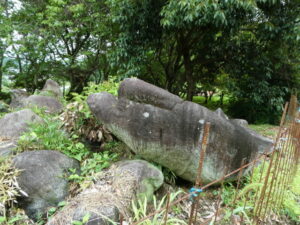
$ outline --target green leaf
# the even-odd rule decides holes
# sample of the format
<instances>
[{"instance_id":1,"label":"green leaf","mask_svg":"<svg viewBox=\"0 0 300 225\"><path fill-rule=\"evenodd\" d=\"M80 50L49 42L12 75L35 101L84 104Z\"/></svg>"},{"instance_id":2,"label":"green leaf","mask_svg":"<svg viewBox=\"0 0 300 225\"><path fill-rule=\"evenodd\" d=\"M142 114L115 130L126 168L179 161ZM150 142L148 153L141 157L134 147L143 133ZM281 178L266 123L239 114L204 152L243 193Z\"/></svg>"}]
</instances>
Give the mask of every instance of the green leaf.
<instances>
[{"instance_id":1,"label":"green leaf","mask_svg":"<svg viewBox=\"0 0 300 225\"><path fill-rule=\"evenodd\" d=\"M83 223L87 223L88 222L91 215L88 213L83 217L82 221Z\"/></svg>"},{"instance_id":2,"label":"green leaf","mask_svg":"<svg viewBox=\"0 0 300 225\"><path fill-rule=\"evenodd\" d=\"M75 225L82 225L84 224L80 221L72 221L72 224Z\"/></svg>"}]
</instances>

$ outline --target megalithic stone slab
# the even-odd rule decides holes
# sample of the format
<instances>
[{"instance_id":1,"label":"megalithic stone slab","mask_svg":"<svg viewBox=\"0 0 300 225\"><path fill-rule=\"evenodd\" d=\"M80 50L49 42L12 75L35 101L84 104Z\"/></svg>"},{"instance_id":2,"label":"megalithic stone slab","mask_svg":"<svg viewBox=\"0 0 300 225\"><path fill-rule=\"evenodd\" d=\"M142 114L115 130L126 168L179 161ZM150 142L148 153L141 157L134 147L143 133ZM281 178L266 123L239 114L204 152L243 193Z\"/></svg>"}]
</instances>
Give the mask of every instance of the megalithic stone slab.
<instances>
[{"instance_id":1,"label":"megalithic stone slab","mask_svg":"<svg viewBox=\"0 0 300 225\"><path fill-rule=\"evenodd\" d=\"M102 122L111 132L126 144L137 154L147 160L156 162L170 169L178 176L189 181L195 182L196 177L204 126L205 122L210 122L211 126L206 155L204 162L202 177L202 182L207 183L222 177L226 171L231 171L238 168L245 157L245 163L253 160L257 155L272 145L272 141L261 136L220 116L216 113L198 104L183 100L177 96L155 86L135 78L125 79L120 85L118 98L106 92L97 93L89 96L87 101L90 108L98 120Z\"/></svg>"}]
</instances>

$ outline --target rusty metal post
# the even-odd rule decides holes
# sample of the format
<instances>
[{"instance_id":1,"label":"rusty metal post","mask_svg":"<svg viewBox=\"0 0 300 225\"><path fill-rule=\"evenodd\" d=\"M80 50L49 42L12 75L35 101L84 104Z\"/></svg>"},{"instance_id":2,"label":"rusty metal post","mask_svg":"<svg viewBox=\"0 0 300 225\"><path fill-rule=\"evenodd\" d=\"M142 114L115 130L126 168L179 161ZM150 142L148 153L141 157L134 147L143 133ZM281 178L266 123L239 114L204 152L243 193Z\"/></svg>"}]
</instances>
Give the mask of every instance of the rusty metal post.
<instances>
[{"instance_id":1,"label":"rusty metal post","mask_svg":"<svg viewBox=\"0 0 300 225\"><path fill-rule=\"evenodd\" d=\"M271 156L271 157L268 168L267 173L264 180L264 184L262 188L258 202L256 206L257 206L254 211L254 214L257 219L260 217L261 212L264 199L265 195L268 185L269 178L273 164L274 159L275 155L275 152L273 152Z\"/></svg>"},{"instance_id":2,"label":"rusty metal post","mask_svg":"<svg viewBox=\"0 0 300 225\"><path fill-rule=\"evenodd\" d=\"M274 192L273 191L273 187L277 186L278 187L280 183L281 179L281 174L283 174L283 169L282 171L281 165L284 160L283 159L284 154L286 154L286 152L285 150L289 144L290 136L289 137L285 143L283 144L282 149L278 151L277 146L275 146L276 156L274 167L272 173L271 181L269 185L269 191L267 195L265 207L264 205L264 213L262 213L262 218L265 218L266 212L268 211L270 199L272 194L274 199L274 196L276 200L276 188ZM274 184L275 181L275 186Z\"/></svg>"},{"instance_id":3,"label":"rusty metal post","mask_svg":"<svg viewBox=\"0 0 300 225\"><path fill-rule=\"evenodd\" d=\"M245 196L244 206L243 204L243 209L245 212L246 205L248 201L249 198L250 200L250 193L248 192L246 198ZM251 184L253 180L254 169L255 167L255 162L253 166L251 169L251 174L249 184ZM243 222L244 214L242 214L241 221L243 225ZM253 160L256 161L256 160L257 159Z\"/></svg>"},{"instance_id":4,"label":"rusty metal post","mask_svg":"<svg viewBox=\"0 0 300 225\"><path fill-rule=\"evenodd\" d=\"M275 200L273 206L274 209L278 208L277 207L277 201L279 197L280 190L283 188L284 184L284 179L286 170L285 167L287 166L286 162L288 152L286 150L288 149L290 141L290 135L289 129L288 131L283 138L284 139L286 140L282 146L282 149L279 150L279 154L278 156L280 161L278 167L278 173L277 173L275 178L274 178L275 180L276 178L274 187L277 187L274 192L272 192L273 188L272 187L271 191ZM265 208L265 214L268 214L269 212L269 208L268 203L267 206ZM271 193L270 192L268 197L269 198ZM267 202L269 201L269 199L268 198Z\"/></svg>"},{"instance_id":5,"label":"rusty metal post","mask_svg":"<svg viewBox=\"0 0 300 225\"><path fill-rule=\"evenodd\" d=\"M164 220L164 225L167 225L168 216L170 204L170 193L168 190L167 197L166 208Z\"/></svg>"},{"instance_id":6,"label":"rusty metal post","mask_svg":"<svg viewBox=\"0 0 300 225\"><path fill-rule=\"evenodd\" d=\"M260 212L264 198L264 197L266 190L268 181L272 166L274 157L274 154L275 150L273 150L273 152L271 155L270 163L265 178L263 187L260 193L260 197L258 199L258 194L259 192L256 193L255 198L254 218L254 222L257 223ZM275 149L278 143L281 133L281 131L285 121L288 107L288 105L290 104L286 103L284 109L283 114L281 118L279 131L278 132L276 137L275 142L273 145L274 149ZM263 165L261 169L261 173L259 181L259 184L262 180L262 178L265 165L267 159L266 156L263 162Z\"/></svg>"},{"instance_id":7,"label":"rusty metal post","mask_svg":"<svg viewBox=\"0 0 300 225\"><path fill-rule=\"evenodd\" d=\"M208 139L210 128L210 124L211 123L207 122L204 127L204 132L202 141L201 145L199 162L197 174L195 185L196 188L199 188L201 183L201 178L203 166L204 159L206 151ZM194 216L194 212L196 208L196 211L198 207L198 203L195 204L195 200L192 204L190 214L188 225L191 225L193 222ZM196 200L197 203L199 199L197 195ZM197 211L196 214L197 216Z\"/></svg>"},{"instance_id":8,"label":"rusty metal post","mask_svg":"<svg viewBox=\"0 0 300 225\"><path fill-rule=\"evenodd\" d=\"M238 174L238 179L237 183L235 196L233 201L232 205L235 205L237 199L238 191L240 184L241 176L242 178L243 169L241 169ZM246 158L243 158L241 162L240 168L241 167L244 165Z\"/></svg>"},{"instance_id":9,"label":"rusty metal post","mask_svg":"<svg viewBox=\"0 0 300 225\"><path fill-rule=\"evenodd\" d=\"M222 190L221 188L218 196L217 205L215 216L214 222L218 221L217 220L217 219L219 212L220 204L222 196L224 185L225 177L228 172L228 169L226 169L226 172L224 174L223 179L221 183Z\"/></svg>"},{"instance_id":10,"label":"rusty metal post","mask_svg":"<svg viewBox=\"0 0 300 225\"><path fill-rule=\"evenodd\" d=\"M286 159L284 163L284 169L283 169L285 174L281 187L278 198L278 206L280 207L284 198L284 191L288 185L291 169L292 162L293 158L292 151L292 130L294 126L294 122L290 127L289 137L289 141L287 146L286 149Z\"/></svg>"},{"instance_id":11,"label":"rusty metal post","mask_svg":"<svg viewBox=\"0 0 300 225\"><path fill-rule=\"evenodd\" d=\"M119 214L120 225L123 225L123 221L124 219L122 213Z\"/></svg>"}]
</instances>

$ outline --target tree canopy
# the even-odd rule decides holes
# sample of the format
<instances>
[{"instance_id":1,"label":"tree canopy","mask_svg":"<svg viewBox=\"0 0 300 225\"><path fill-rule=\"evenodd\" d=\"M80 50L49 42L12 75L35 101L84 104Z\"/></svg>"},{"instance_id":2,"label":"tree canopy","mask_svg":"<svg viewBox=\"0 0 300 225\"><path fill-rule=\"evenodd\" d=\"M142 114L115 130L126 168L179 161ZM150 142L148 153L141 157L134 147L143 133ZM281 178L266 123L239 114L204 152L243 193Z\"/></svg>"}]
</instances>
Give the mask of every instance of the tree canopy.
<instances>
[{"instance_id":1,"label":"tree canopy","mask_svg":"<svg viewBox=\"0 0 300 225\"><path fill-rule=\"evenodd\" d=\"M220 97L221 106L225 94L230 101L228 111L232 116L245 118L253 122L276 122L282 106L292 92L297 92L300 87L299 63L300 17L300 2L296 0L134 0L109 0L105 1L89 0L82 1L76 0L7 0L1 2L0 16L0 81L5 76L10 78L12 87L24 87L31 92L40 87L46 79L51 78L69 86L69 93L75 92L80 93L89 81L102 82L110 77L119 80L125 77L135 76L166 89L189 100L193 100L193 96L217 93ZM15 4L19 4L16 10Z\"/></svg>"}]
</instances>

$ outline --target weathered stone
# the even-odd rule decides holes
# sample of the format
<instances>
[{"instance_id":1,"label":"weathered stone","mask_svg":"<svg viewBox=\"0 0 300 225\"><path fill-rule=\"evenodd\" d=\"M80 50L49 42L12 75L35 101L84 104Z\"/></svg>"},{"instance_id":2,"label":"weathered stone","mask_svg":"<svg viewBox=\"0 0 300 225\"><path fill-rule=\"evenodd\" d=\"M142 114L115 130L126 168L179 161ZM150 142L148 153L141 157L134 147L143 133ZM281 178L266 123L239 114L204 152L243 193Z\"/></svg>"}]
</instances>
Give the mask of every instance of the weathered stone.
<instances>
[{"instance_id":1,"label":"weathered stone","mask_svg":"<svg viewBox=\"0 0 300 225\"><path fill-rule=\"evenodd\" d=\"M228 120L229 118L228 117L221 108L219 108L214 112L218 114L217 115L224 119Z\"/></svg>"},{"instance_id":2,"label":"weathered stone","mask_svg":"<svg viewBox=\"0 0 300 225\"><path fill-rule=\"evenodd\" d=\"M114 183L118 186L117 184L119 180L123 181L124 177L133 176L136 180L136 193L137 197L142 199L145 197L150 200L155 190L159 189L163 183L164 179L162 172L157 168L151 164L146 161L142 160L127 160L119 163L117 168L114 174Z\"/></svg>"},{"instance_id":3,"label":"weathered stone","mask_svg":"<svg viewBox=\"0 0 300 225\"><path fill-rule=\"evenodd\" d=\"M36 95L31 95L25 100L25 104L27 107L36 106L40 108L45 108L46 110L46 112L53 113L58 113L62 112L63 108L63 106L56 98L48 96Z\"/></svg>"},{"instance_id":4,"label":"weathered stone","mask_svg":"<svg viewBox=\"0 0 300 225\"><path fill-rule=\"evenodd\" d=\"M68 195L68 179L67 179L70 167L79 170L79 162L66 156L58 151L44 150L39 150L37 151L27 151L19 154L13 159L13 163L16 168L23 171L17 178L20 188L29 196L22 196L18 201L20 205L31 219L36 219L45 213L48 207L56 206L60 202L64 200Z\"/></svg>"},{"instance_id":5,"label":"weathered stone","mask_svg":"<svg viewBox=\"0 0 300 225\"><path fill-rule=\"evenodd\" d=\"M239 125L244 127L248 127L248 121L243 119L232 119L231 122L232 122Z\"/></svg>"},{"instance_id":6,"label":"weathered stone","mask_svg":"<svg viewBox=\"0 0 300 225\"><path fill-rule=\"evenodd\" d=\"M91 225L110 225L109 220L116 222L120 221L119 220L119 211L117 206L112 203L112 199L116 198L110 193L106 194L103 190L96 186L88 189L74 198L70 200L64 208L60 211L52 218L48 222L46 225L56 225L61 224L68 225L72 225L74 221L82 221L85 216L89 214L89 220L84 224Z\"/></svg>"},{"instance_id":7,"label":"weathered stone","mask_svg":"<svg viewBox=\"0 0 300 225\"><path fill-rule=\"evenodd\" d=\"M61 91L60 87L58 83L50 79L48 79L45 84L41 92L41 94L49 92L52 94L53 94L54 97L59 98L63 97L63 95Z\"/></svg>"},{"instance_id":8,"label":"weathered stone","mask_svg":"<svg viewBox=\"0 0 300 225\"><path fill-rule=\"evenodd\" d=\"M83 217L88 214L90 215L89 221L85 224L92 225L106 225L111 224L109 221L119 222L119 212L122 212L122 215L126 217L130 209L131 203L136 197L142 197L147 196L150 200L153 195L153 192L161 186L163 182L163 177L162 172L152 165L145 161L141 160L129 160L120 162L116 165L114 165L107 171L102 173L97 182L74 198L46 224L49 225L56 225L58 224L71 225L73 220L82 221Z\"/></svg>"},{"instance_id":9,"label":"weathered stone","mask_svg":"<svg viewBox=\"0 0 300 225\"><path fill-rule=\"evenodd\" d=\"M25 90L21 89L14 89L12 90L11 91L11 100L10 107L13 108L23 108L25 106L24 101L29 95Z\"/></svg>"},{"instance_id":10,"label":"weathered stone","mask_svg":"<svg viewBox=\"0 0 300 225\"><path fill-rule=\"evenodd\" d=\"M203 168L202 177L202 181L206 183L221 178L226 171L231 171L239 167L243 159L248 162L254 159L260 151L261 153L272 144L272 140L267 140L254 132L249 132L249 130L219 116L215 113L198 104L183 100L176 96L162 89L135 78L131 79L125 79L120 86L118 99L108 93L104 92L90 95L88 98L89 107L96 117L99 120L116 136L126 144L136 153L145 159L153 161L167 167L180 177L187 180L194 182L196 178L198 163L200 155L199 151L203 136L203 130L205 122L210 122L211 126L206 155Z\"/></svg>"},{"instance_id":11,"label":"weathered stone","mask_svg":"<svg viewBox=\"0 0 300 225\"><path fill-rule=\"evenodd\" d=\"M23 110L7 114L2 118L0 120L0 137L3 137L11 139L18 139L22 134L23 133L27 131L29 126L29 123L37 122L38 123L42 123L43 121L39 116L34 113L29 109L25 109Z\"/></svg>"},{"instance_id":12,"label":"weathered stone","mask_svg":"<svg viewBox=\"0 0 300 225\"><path fill-rule=\"evenodd\" d=\"M12 155L13 153L14 148L16 148L17 147L16 142L8 140L6 141L1 141L0 139L0 157L6 157Z\"/></svg>"}]
</instances>

